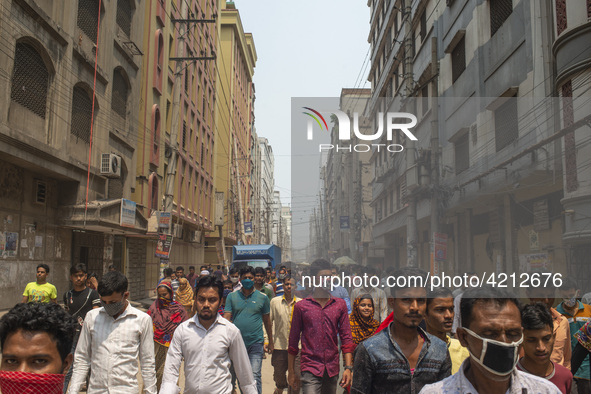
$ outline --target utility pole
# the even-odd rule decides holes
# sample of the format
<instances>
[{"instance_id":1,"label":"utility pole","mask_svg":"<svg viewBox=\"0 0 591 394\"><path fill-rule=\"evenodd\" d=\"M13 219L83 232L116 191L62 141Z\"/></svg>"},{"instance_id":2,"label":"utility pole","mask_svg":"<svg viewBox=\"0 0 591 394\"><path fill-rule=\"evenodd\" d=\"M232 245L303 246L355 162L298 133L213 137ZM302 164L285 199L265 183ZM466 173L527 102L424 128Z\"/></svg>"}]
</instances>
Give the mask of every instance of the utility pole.
<instances>
[{"instance_id":1,"label":"utility pole","mask_svg":"<svg viewBox=\"0 0 591 394\"><path fill-rule=\"evenodd\" d=\"M438 75L439 71L437 53L437 37L433 36L431 39L431 71L432 75L431 88L431 180L432 189L431 198L431 215L430 219L431 235L431 250L434 274L436 274L440 271L438 265L435 254L435 234L440 232L439 191L439 147L438 124Z\"/></svg>"},{"instance_id":2,"label":"utility pole","mask_svg":"<svg viewBox=\"0 0 591 394\"><path fill-rule=\"evenodd\" d=\"M405 31L405 67L406 103L408 104L414 89L413 64L413 54L412 52L414 36L412 32L412 13L411 0L403 0L404 5ZM408 206L407 209L407 266L418 267L417 244L418 246L416 193L407 189ZM416 153L415 142L407 138L407 169L406 176L408 181L409 171L418 171L416 167ZM413 182L418 181L418 172L416 178Z\"/></svg>"}]
</instances>

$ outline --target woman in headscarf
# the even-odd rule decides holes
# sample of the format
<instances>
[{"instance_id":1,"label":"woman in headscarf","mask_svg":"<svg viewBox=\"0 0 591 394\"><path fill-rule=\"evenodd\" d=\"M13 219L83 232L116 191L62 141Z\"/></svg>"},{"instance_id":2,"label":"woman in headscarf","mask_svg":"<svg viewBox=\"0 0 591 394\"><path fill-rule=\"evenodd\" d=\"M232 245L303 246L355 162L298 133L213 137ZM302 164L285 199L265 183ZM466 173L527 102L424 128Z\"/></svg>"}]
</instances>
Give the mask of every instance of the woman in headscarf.
<instances>
[{"instance_id":1,"label":"woman in headscarf","mask_svg":"<svg viewBox=\"0 0 591 394\"><path fill-rule=\"evenodd\" d=\"M576 345L573 350L571 358L571 371L573 374L577 373L585 358L591 354L591 321L588 321L584 326L579 329L573 336L573 340L576 339L577 341ZM584 370L579 372L584 373ZM591 365L589 369L591 372Z\"/></svg>"},{"instance_id":2,"label":"woman in headscarf","mask_svg":"<svg viewBox=\"0 0 591 394\"><path fill-rule=\"evenodd\" d=\"M370 295L366 294L355 299L350 317L350 323L353 340L356 345L371 336L378 327L379 323L374 317L374 305L373 300Z\"/></svg>"},{"instance_id":3,"label":"woman in headscarf","mask_svg":"<svg viewBox=\"0 0 591 394\"><path fill-rule=\"evenodd\" d=\"M193 304L194 294L189 282L186 278L179 278L180 285L179 283L179 289L177 290L175 300L184 307L189 317L192 317L193 313L192 310Z\"/></svg>"},{"instance_id":4,"label":"woman in headscarf","mask_svg":"<svg viewBox=\"0 0 591 394\"><path fill-rule=\"evenodd\" d=\"M188 314L183 306L173 300L173 291L170 282L160 282L157 288L157 298L149 308L148 313L151 317L153 322L154 339L155 347L155 364L158 390L160 389L167 352L175 330L181 323L189 318Z\"/></svg>"}]
</instances>

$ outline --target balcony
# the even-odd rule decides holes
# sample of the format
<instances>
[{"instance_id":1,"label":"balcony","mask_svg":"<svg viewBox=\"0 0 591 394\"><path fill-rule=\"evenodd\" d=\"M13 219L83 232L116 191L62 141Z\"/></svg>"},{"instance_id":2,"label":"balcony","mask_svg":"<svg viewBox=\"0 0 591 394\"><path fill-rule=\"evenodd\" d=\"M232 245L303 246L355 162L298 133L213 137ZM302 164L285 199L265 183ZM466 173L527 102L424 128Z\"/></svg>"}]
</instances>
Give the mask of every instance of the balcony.
<instances>
[{"instance_id":1,"label":"balcony","mask_svg":"<svg viewBox=\"0 0 591 394\"><path fill-rule=\"evenodd\" d=\"M591 42L591 21L587 22L566 31L555 40L552 50L555 56L557 73L556 82L556 86L560 86L564 81L570 79L573 74L589 67L591 60L591 47L588 42Z\"/></svg>"}]
</instances>

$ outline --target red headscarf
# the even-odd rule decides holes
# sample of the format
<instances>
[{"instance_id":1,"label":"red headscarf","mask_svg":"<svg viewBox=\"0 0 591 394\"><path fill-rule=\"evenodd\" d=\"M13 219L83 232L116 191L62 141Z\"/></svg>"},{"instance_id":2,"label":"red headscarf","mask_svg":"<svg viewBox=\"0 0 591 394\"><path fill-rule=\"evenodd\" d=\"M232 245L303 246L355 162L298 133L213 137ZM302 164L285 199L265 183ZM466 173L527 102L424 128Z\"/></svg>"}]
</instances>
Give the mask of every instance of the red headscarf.
<instances>
[{"instance_id":1,"label":"red headscarf","mask_svg":"<svg viewBox=\"0 0 591 394\"><path fill-rule=\"evenodd\" d=\"M180 324L189 318L188 314L183 306L176 302L172 301L173 291L170 283L163 281L158 285L157 289L162 287L168 291L171 300L166 300L158 297L150 307L147 313L152 317L154 330L154 340L159 343L165 346L169 346L174 332Z\"/></svg>"},{"instance_id":2,"label":"red headscarf","mask_svg":"<svg viewBox=\"0 0 591 394\"><path fill-rule=\"evenodd\" d=\"M0 390L2 394L62 394L65 375L61 374L45 374L29 373L17 371L0 371Z\"/></svg>"}]
</instances>

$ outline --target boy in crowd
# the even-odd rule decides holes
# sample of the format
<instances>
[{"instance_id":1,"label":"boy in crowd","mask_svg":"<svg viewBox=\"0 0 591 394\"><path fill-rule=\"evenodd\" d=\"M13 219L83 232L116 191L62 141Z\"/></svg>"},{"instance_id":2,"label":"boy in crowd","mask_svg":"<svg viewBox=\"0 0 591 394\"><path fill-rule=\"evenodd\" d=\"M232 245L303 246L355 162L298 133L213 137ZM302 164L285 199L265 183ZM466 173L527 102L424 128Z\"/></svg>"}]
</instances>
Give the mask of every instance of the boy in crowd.
<instances>
[{"instance_id":1,"label":"boy in crowd","mask_svg":"<svg viewBox=\"0 0 591 394\"><path fill-rule=\"evenodd\" d=\"M23 293L22 303L33 302L47 303L52 302L57 303L57 291L55 286L47 282L47 276L50 271L48 264L39 264L36 269L36 282L32 282L28 283Z\"/></svg>"}]
</instances>

